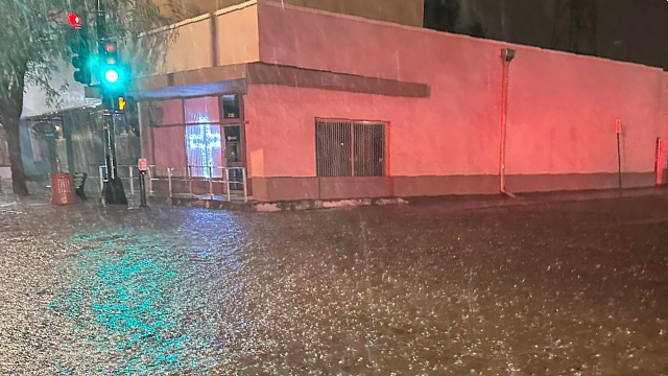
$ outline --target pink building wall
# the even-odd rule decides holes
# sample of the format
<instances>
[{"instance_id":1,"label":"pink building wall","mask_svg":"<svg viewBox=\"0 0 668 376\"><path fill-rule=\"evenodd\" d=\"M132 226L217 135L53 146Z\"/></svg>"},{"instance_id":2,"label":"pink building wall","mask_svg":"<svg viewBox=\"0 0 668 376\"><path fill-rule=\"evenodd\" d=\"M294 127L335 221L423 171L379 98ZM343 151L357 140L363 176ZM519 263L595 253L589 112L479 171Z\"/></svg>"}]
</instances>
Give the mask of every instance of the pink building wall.
<instances>
[{"instance_id":1,"label":"pink building wall","mask_svg":"<svg viewBox=\"0 0 668 376\"><path fill-rule=\"evenodd\" d=\"M619 117L623 122L622 143L622 163L624 171L649 172L653 170L655 137L663 135L660 128L662 70L588 57L525 48L519 51L517 58L511 65L511 82L509 92L508 147L507 171L511 174L548 174L618 172L615 121Z\"/></svg>"},{"instance_id":2,"label":"pink building wall","mask_svg":"<svg viewBox=\"0 0 668 376\"><path fill-rule=\"evenodd\" d=\"M389 151L390 177L498 175L501 80L501 48L511 47L518 51L510 69L506 172L510 175L554 175L615 174L617 170L615 118L623 119L622 149L623 170L628 173L649 174L646 178L633 180L632 185L643 185L653 172L655 139L668 135L666 107L668 98L665 73L654 68L479 39L325 13L311 10L261 3L258 7L259 16L260 60L265 63L427 84L432 88L429 98L407 98L267 85L251 85L246 96L247 143L252 175L256 177L315 177L314 117L348 118L389 121L390 138ZM542 186L515 184L517 190L558 190L560 185Z\"/></svg>"},{"instance_id":3,"label":"pink building wall","mask_svg":"<svg viewBox=\"0 0 668 376\"><path fill-rule=\"evenodd\" d=\"M623 119L622 160L625 187L653 185L655 138L668 136L668 73L648 67L439 32L261 1L216 13L249 28L231 43L238 49L225 50L226 38L219 38L219 51L230 51L232 59L218 59L219 66L189 72L201 81L208 73L233 67L242 75L231 75L229 80L243 80L247 168L253 181L256 200L491 193L499 192L499 165L502 63L500 56L502 48L515 48L516 56L510 65L506 154L507 187L511 192L611 188L617 187L617 155L615 119ZM315 118L330 118L382 121L387 123L386 178L316 178ZM376 79L429 88L429 95L373 94L363 90L325 89L327 80L349 80L357 85ZM156 164L177 164L185 159L183 135L168 131L154 136ZM253 58L237 60L242 51L251 51ZM180 87L186 92L197 94L197 85ZM211 75L212 82L224 82L226 75ZM157 150L178 143L178 148ZM314 76L324 81L314 84ZM154 147L145 142L144 149Z\"/></svg>"},{"instance_id":4,"label":"pink building wall","mask_svg":"<svg viewBox=\"0 0 668 376\"><path fill-rule=\"evenodd\" d=\"M301 98L308 103L302 107L308 114L300 120L305 128L313 129L313 116L382 120L390 121L393 141L390 147L391 175L496 174L498 162L495 156L498 145L497 127L500 65L498 53L490 43L482 43L484 48L476 48L481 42L468 38L450 37L431 31L381 23L293 8L282 9L264 3L259 9L260 23L260 54L262 62L403 81L425 83L431 86L431 97L426 99L404 98L312 90ZM251 87L247 101L251 107L258 90ZM455 50L467 51L458 59L447 58ZM274 176L286 175L288 171L266 171ZM315 176L314 166L309 172L310 176ZM265 102L255 102L264 109ZM289 122L292 118L282 117Z\"/></svg>"}]
</instances>

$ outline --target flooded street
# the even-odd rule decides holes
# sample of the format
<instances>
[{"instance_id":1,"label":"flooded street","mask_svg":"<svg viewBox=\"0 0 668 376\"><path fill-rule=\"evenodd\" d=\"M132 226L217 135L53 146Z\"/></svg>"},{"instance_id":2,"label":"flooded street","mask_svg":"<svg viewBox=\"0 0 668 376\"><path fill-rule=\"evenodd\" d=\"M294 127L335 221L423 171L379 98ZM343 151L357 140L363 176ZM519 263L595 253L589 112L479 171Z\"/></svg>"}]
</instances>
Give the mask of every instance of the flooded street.
<instances>
[{"instance_id":1,"label":"flooded street","mask_svg":"<svg viewBox=\"0 0 668 376\"><path fill-rule=\"evenodd\" d=\"M284 213L239 213L155 206L145 211L85 206L54 208L38 201L0 204L0 375L540 375L668 375L668 198L644 197L589 202L461 211L454 211L442 206L401 206Z\"/></svg>"}]
</instances>

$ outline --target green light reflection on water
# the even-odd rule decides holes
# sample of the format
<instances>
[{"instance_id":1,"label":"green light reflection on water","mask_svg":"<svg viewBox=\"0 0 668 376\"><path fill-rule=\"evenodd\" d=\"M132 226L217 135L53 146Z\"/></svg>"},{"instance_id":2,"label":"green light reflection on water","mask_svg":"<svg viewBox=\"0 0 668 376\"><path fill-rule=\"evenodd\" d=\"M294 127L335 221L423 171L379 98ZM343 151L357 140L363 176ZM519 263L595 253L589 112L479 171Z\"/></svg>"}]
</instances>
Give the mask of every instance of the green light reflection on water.
<instances>
[{"instance_id":1,"label":"green light reflection on water","mask_svg":"<svg viewBox=\"0 0 668 376\"><path fill-rule=\"evenodd\" d=\"M215 336L215 326L210 320L193 317L192 308L204 303L196 292L196 282L192 273L184 272L188 267L184 262L163 257L170 253L154 244L162 244L150 235L133 235L131 240L120 234L101 233L73 239L75 243L92 244L81 251L81 257L75 261L77 280L73 282L67 292L50 304L52 311L67 315L72 330L77 333L77 338L88 342L93 351L92 357L100 358L101 362L95 370L89 369L84 371L99 375L159 375L186 371L195 374L203 372L216 363L212 346ZM113 370L110 374L106 366L113 363Z\"/></svg>"}]
</instances>

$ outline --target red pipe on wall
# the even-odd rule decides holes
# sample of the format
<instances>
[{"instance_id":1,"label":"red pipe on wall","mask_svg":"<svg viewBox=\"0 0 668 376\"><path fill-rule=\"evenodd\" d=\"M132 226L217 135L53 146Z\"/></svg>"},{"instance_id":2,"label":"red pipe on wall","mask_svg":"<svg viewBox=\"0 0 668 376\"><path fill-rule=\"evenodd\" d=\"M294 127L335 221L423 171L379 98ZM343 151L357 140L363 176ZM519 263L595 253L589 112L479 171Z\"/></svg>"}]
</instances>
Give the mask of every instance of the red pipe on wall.
<instances>
[{"instance_id":1,"label":"red pipe on wall","mask_svg":"<svg viewBox=\"0 0 668 376\"><path fill-rule=\"evenodd\" d=\"M505 165L506 145L506 139L508 100L509 72L510 63L515 55L515 51L511 49L503 49L501 55L503 67L502 74L501 108L500 140L499 159L500 192L505 194L506 193Z\"/></svg>"}]
</instances>

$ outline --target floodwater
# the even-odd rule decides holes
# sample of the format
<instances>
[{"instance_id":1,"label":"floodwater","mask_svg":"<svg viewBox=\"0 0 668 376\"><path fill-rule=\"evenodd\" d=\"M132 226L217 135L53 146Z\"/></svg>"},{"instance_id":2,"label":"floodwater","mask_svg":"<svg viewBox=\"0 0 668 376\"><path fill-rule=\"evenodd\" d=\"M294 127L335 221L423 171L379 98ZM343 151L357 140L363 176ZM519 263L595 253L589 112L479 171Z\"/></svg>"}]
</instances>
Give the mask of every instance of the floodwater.
<instances>
[{"instance_id":1,"label":"floodwater","mask_svg":"<svg viewBox=\"0 0 668 376\"><path fill-rule=\"evenodd\" d=\"M0 375L575 375L668 375L668 198L646 197L587 202L454 212L443 206L403 206L288 213L237 213L166 207L137 210L98 208L94 203L58 209L35 200L22 203L0 202Z\"/></svg>"}]
</instances>

